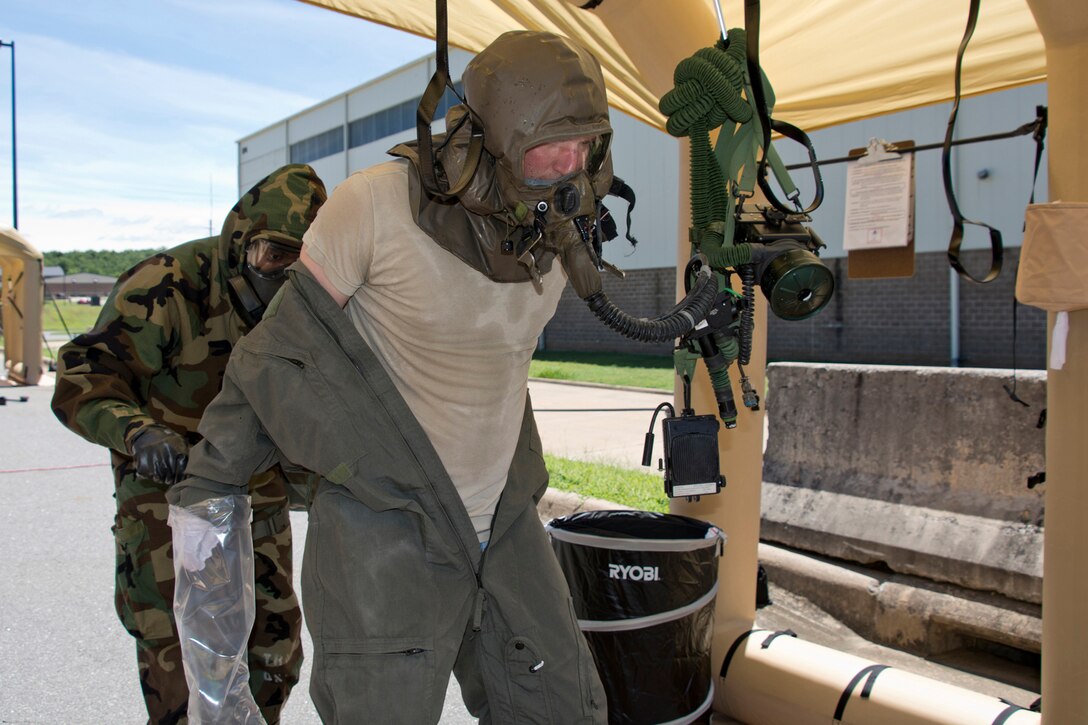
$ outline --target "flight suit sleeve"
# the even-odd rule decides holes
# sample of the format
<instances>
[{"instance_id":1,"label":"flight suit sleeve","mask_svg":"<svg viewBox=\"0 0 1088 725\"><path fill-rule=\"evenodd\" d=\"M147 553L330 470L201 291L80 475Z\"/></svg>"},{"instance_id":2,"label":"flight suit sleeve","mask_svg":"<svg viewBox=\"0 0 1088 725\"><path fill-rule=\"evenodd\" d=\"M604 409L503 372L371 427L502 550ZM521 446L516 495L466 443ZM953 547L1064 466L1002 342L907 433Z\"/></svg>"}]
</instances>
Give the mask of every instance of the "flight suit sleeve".
<instances>
[{"instance_id":1,"label":"flight suit sleeve","mask_svg":"<svg viewBox=\"0 0 1088 725\"><path fill-rule=\"evenodd\" d=\"M244 495L248 489L248 482L253 475L266 470L282 460L279 450L264 430L256 413L232 374L233 357L220 392L204 412L199 427L203 439L190 450L185 479L171 487L166 494L171 504L187 507L211 498L234 495Z\"/></svg>"},{"instance_id":2,"label":"flight suit sleeve","mask_svg":"<svg viewBox=\"0 0 1088 725\"><path fill-rule=\"evenodd\" d=\"M147 426L156 423L146 406L151 378L163 369L180 344L178 329L180 313L176 297L168 292L168 279L164 273L169 261L162 255L156 255L126 273L112 291L94 327L89 331L74 338L60 349L52 408L60 422L87 440L127 454L133 438Z\"/></svg>"}]
</instances>

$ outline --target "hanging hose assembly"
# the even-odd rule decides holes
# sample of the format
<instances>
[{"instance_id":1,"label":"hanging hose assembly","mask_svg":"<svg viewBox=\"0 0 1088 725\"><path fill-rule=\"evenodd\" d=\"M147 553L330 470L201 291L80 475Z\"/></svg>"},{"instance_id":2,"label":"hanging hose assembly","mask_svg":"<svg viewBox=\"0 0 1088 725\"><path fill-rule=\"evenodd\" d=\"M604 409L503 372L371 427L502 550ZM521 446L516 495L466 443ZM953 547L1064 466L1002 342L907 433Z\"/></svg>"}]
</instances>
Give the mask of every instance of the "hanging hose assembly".
<instances>
[{"instance_id":1,"label":"hanging hose assembly","mask_svg":"<svg viewBox=\"0 0 1088 725\"><path fill-rule=\"evenodd\" d=\"M737 414L728 368L740 353L737 307L723 273L730 268L748 267L753 261L752 244L732 244L735 228L734 199L727 191L726 177L710 143L709 131L725 124L742 127L754 118L753 109L743 95L746 84L745 34L743 30L733 29L713 47L701 49L678 64L674 74L675 88L661 99L660 109L667 117L666 130L672 135L690 137L691 211L690 239L694 251L704 254L714 272L714 307L705 324L683 338L676 354L677 373L689 381L697 359L702 358L707 368L723 424L728 428L735 427ZM685 284L691 282L690 265L684 276Z\"/></svg>"},{"instance_id":2,"label":"hanging hose assembly","mask_svg":"<svg viewBox=\"0 0 1088 725\"><path fill-rule=\"evenodd\" d=\"M738 364L745 407L758 410L760 400L743 369L751 360L755 305L754 290L758 282L774 313L785 319L804 319L825 306L834 288L834 279L815 254L823 244L817 235L802 224L822 198L822 183L814 165L817 190L813 203L802 211L798 192L769 140L769 129L787 125L769 121L769 110L774 104L773 90L758 67L758 19L750 36L744 29L732 28L712 47L702 49L678 64L674 74L675 88L660 99L660 109L667 117L666 129L671 135L690 137L691 203L690 238L693 252L704 254L717 279L715 304L705 323L682 338L674 356L678 375L688 382L700 357L708 369L722 421L727 428L736 426L736 409L728 370L733 361ZM745 201L753 196L757 183L766 192L768 185L765 178L768 167L797 210L784 209L769 192L770 207L744 208ZM801 130L790 127L790 136L806 144L813 160L812 146ZM742 294L735 292L728 282L734 272L740 277ZM711 143L710 132L720 127L716 146Z\"/></svg>"}]
</instances>

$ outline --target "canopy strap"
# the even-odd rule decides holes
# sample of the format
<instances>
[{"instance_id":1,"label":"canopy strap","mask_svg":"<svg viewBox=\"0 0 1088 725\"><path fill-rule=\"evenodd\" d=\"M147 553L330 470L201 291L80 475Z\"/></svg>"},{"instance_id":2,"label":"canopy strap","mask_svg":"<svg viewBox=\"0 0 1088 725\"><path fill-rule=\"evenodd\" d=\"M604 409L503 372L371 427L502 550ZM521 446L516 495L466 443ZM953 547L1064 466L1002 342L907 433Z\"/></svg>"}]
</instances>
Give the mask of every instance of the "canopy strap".
<instances>
[{"instance_id":1,"label":"canopy strap","mask_svg":"<svg viewBox=\"0 0 1088 725\"><path fill-rule=\"evenodd\" d=\"M880 673L891 668L886 665L875 664L865 667L857 672L844 689L837 704L833 717L833 723L840 723L844 714L852 693L861 682L865 682L860 697L864 699L869 699L876 680Z\"/></svg>"},{"instance_id":2,"label":"canopy strap","mask_svg":"<svg viewBox=\"0 0 1088 725\"><path fill-rule=\"evenodd\" d=\"M980 4L980 0L971 0L967 25L957 52L954 81L954 99L946 131L942 153L942 171L945 194L953 220L953 226L947 254L950 265L961 276L978 283L988 283L998 278L1003 267L1003 247L1002 236L999 230L982 222L965 219L960 211L954 192L951 169L951 145L960 103L963 59L968 44L973 34L977 22ZM991 263L989 271L982 279L977 278L967 271L960 261L960 253L965 225L981 226L989 230L991 253Z\"/></svg>"},{"instance_id":3,"label":"canopy strap","mask_svg":"<svg viewBox=\"0 0 1088 725\"><path fill-rule=\"evenodd\" d=\"M442 171L436 161L433 146L431 126L438 105L447 88L458 94L449 77L447 23L448 17L446 0L436 0L436 67L417 108L416 126L419 162L419 171L423 188L430 196L443 200L454 199L469 185L474 175L482 155L483 147L483 133L475 115L462 98L458 97L467 108L471 129L470 140L464 165L459 179L443 190L439 176ZM447 129L447 143L453 134L453 129Z\"/></svg>"},{"instance_id":4,"label":"canopy strap","mask_svg":"<svg viewBox=\"0 0 1088 725\"><path fill-rule=\"evenodd\" d=\"M766 81L760 67L758 54L760 19L760 0L745 0L745 28L747 36L746 58L750 84L749 88L761 129L763 154L759 161L757 178L760 189L775 208L787 214L801 212L807 214L818 208L823 201L823 181L819 170L814 148L807 134L799 128L783 121L772 119L770 113L774 97L768 103ZM815 189L813 199L809 205L802 210L799 193L785 174L784 168L772 153L771 138L772 130L805 146L809 156L809 164L814 175ZM772 164L776 178L794 206L788 206L777 198L767 176L768 163Z\"/></svg>"}]
</instances>

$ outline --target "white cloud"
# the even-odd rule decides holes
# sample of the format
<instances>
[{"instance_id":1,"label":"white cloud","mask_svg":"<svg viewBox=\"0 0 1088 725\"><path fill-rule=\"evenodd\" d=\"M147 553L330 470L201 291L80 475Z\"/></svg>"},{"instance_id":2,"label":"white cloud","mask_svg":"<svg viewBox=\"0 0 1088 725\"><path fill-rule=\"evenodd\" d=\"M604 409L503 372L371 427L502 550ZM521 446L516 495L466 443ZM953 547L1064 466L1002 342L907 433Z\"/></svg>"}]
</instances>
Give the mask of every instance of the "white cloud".
<instances>
[{"instance_id":1,"label":"white cloud","mask_svg":"<svg viewBox=\"0 0 1088 725\"><path fill-rule=\"evenodd\" d=\"M64 0L58 4L26 8L0 21L0 37L16 37L18 46L19 230L42 251L99 248L125 249L170 246L208 233L209 216L215 234L237 197L237 139L426 52L428 42L294 1L274 0L158 0L150 5L106 2L92 7ZM11 212L10 125L2 101L7 86L0 77L0 220L9 221ZM33 27L39 32L12 32L12 23Z\"/></svg>"}]
</instances>

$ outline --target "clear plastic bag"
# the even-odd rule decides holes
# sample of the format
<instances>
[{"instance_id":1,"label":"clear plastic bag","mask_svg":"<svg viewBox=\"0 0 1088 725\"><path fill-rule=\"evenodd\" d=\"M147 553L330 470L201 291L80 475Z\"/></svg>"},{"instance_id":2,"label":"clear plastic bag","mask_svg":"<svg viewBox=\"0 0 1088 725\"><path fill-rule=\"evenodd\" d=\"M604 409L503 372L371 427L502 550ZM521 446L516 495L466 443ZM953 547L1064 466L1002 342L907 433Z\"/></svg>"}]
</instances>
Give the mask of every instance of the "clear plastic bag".
<instances>
[{"instance_id":1,"label":"clear plastic bag","mask_svg":"<svg viewBox=\"0 0 1088 725\"><path fill-rule=\"evenodd\" d=\"M226 723L246 725L264 725L264 721L250 691L247 658L247 644L255 617L253 544L250 523L251 510L249 496L216 497L188 507L170 506L168 522L172 528L175 578L174 611L178 629L186 679L190 693L188 709L189 723Z\"/></svg>"}]
</instances>

